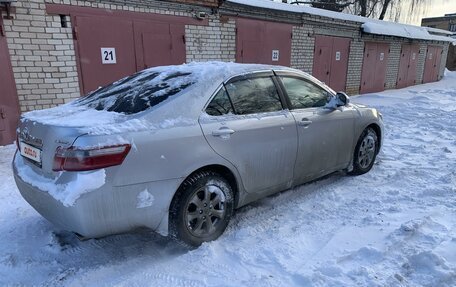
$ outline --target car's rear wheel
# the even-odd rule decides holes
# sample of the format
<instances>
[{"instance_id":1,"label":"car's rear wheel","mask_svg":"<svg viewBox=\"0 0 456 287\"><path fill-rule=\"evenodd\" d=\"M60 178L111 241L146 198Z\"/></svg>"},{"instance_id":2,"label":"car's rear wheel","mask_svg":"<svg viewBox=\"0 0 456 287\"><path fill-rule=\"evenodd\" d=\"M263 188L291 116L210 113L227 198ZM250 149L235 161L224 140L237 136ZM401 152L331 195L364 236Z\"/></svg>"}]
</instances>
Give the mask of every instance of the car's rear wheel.
<instances>
[{"instance_id":1,"label":"car's rear wheel","mask_svg":"<svg viewBox=\"0 0 456 287\"><path fill-rule=\"evenodd\" d=\"M354 153L353 166L353 170L348 174L355 175L360 175L366 173L371 169L374 164L378 150L379 145L378 140L378 136L376 132L373 128L370 127L365 129L358 140Z\"/></svg>"},{"instance_id":2,"label":"car's rear wheel","mask_svg":"<svg viewBox=\"0 0 456 287\"><path fill-rule=\"evenodd\" d=\"M224 232L233 213L234 203L234 198L232 189L228 181L217 173L210 171L202 171L194 174L185 180L177 192L171 204L170 211L170 220L169 224L170 230L170 235L176 240L189 246L196 247L200 245L204 242L215 240Z\"/></svg>"}]
</instances>

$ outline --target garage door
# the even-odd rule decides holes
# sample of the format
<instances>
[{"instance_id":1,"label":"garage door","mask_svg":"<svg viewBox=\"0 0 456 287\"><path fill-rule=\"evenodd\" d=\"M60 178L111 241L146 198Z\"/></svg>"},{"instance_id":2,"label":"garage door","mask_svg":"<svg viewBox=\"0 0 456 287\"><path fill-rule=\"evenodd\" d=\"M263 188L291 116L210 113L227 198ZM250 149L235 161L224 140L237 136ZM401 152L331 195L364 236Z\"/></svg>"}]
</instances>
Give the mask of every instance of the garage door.
<instances>
[{"instance_id":1,"label":"garage door","mask_svg":"<svg viewBox=\"0 0 456 287\"><path fill-rule=\"evenodd\" d=\"M163 65L180 64L185 63L185 25L180 23L169 23L101 16L96 17L90 16L76 16L75 24L77 33L76 38L80 72L84 94L133 73L150 67Z\"/></svg>"},{"instance_id":2,"label":"garage door","mask_svg":"<svg viewBox=\"0 0 456 287\"><path fill-rule=\"evenodd\" d=\"M402 88L416 84L416 79L417 63L419 51L419 45L403 44L402 47L401 54L400 63L397 82L397 88Z\"/></svg>"},{"instance_id":3,"label":"garage door","mask_svg":"<svg viewBox=\"0 0 456 287\"><path fill-rule=\"evenodd\" d=\"M425 63L424 73L423 80L424 83L434 82L439 80L439 73L441 60L442 52L443 51L441 47L433 46L428 46Z\"/></svg>"},{"instance_id":4,"label":"garage door","mask_svg":"<svg viewBox=\"0 0 456 287\"><path fill-rule=\"evenodd\" d=\"M333 89L337 91L345 91L348 66L349 49L351 40L346 38L316 35L315 42L313 70L313 76L326 83Z\"/></svg>"},{"instance_id":5,"label":"garage door","mask_svg":"<svg viewBox=\"0 0 456 287\"><path fill-rule=\"evenodd\" d=\"M186 59L185 42L185 26L181 24L162 23L149 21L134 21L135 44L136 56L137 70L141 70L147 68L155 66L177 64L185 63Z\"/></svg>"},{"instance_id":6,"label":"garage door","mask_svg":"<svg viewBox=\"0 0 456 287\"><path fill-rule=\"evenodd\" d=\"M367 93L383 91L385 89L386 79L386 73L389 51L389 44L384 43L366 42L364 52L362 73L360 93Z\"/></svg>"},{"instance_id":7,"label":"garage door","mask_svg":"<svg viewBox=\"0 0 456 287\"><path fill-rule=\"evenodd\" d=\"M15 139L15 133L19 117L19 110L18 97L9 54L6 38L4 34L0 32L0 145L11 144ZM2 19L0 15L0 26L3 26Z\"/></svg>"},{"instance_id":8,"label":"garage door","mask_svg":"<svg viewBox=\"0 0 456 287\"><path fill-rule=\"evenodd\" d=\"M83 90L84 94L103 86L130 74L136 72L135 54L133 30L133 23L129 20L125 20L114 17L106 17L76 16L77 45Z\"/></svg>"},{"instance_id":9,"label":"garage door","mask_svg":"<svg viewBox=\"0 0 456 287\"><path fill-rule=\"evenodd\" d=\"M290 66L291 62L291 47L292 25L272 22L238 18L236 21L237 32L236 41L236 61L242 63L252 63L273 64L277 65Z\"/></svg>"}]
</instances>

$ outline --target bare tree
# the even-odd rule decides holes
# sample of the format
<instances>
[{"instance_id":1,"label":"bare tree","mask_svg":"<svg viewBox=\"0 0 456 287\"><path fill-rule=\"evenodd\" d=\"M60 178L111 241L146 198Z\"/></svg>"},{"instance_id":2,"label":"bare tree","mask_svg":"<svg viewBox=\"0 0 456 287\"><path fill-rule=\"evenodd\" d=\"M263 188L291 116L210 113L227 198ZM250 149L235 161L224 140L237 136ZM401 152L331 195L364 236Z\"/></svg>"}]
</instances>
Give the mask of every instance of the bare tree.
<instances>
[{"instance_id":1,"label":"bare tree","mask_svg":"<svg viewBox=\"0 0 456 287\"><path fill-rule=\"evenodd\" d=\"M382 20L386 18L392 20L397 21L402 17L409 21L422 15L431 4L432 0L308 0L298 1L288 0L288 3L295 4L306 4L316 8L320 8L340 12L342 11L365 17L376 18ZM402 15L402 11L407 11L407 15Z\"/></svg>"},{"instance_id":2,"label":"bare tree","mask_svg":"<svg viewBox=\"0 0 456 287\"><path fill-rule=\"evenodd\" d=\"M342 12L346 8L354 3L354 0L309 0L305 1L292 1L291 4L308 4L315 8L317 8L334 11L338 12Z\"/></svg>"}]
</instances>

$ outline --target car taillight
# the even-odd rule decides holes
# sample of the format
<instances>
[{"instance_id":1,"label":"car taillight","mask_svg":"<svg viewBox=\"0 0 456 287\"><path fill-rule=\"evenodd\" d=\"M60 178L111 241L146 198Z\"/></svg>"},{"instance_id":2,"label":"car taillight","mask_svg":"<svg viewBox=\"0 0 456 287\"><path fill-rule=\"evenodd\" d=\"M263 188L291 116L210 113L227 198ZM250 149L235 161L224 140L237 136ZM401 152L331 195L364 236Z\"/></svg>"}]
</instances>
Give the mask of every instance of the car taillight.
<instances>
[{"instance_id":1,"label":"car taillight","mask_svg":"<svg viewBox=\"0 0 456 287\"><path fill-rule=\"evenodd\" d=\"M16 145L18 150L20 151L20 148L19 137L20 136L16 135Z\"/></svg>"},{"instance_id":2,"label":"car taillight","mask_svg":"<svg viewBox=\"0 0 456 287\"><path fill-rule=\"evenodd\" d=\"M102 147L97 147L89 149L75 148L77 147L63 148L61 147L57 148L54 159L53 171L85 171L98 169L113 166L120 165L127 155L131 148L131 145L127 144Z\"/></svg>"}]
</instances>

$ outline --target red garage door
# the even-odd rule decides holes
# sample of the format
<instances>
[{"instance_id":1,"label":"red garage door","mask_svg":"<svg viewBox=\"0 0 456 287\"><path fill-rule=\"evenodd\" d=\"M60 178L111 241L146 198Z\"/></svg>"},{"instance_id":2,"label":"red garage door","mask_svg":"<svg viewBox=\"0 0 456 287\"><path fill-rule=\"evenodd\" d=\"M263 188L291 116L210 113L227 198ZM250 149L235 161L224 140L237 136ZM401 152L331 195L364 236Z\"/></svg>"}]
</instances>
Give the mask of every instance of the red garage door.
<instances>
[{"instance_id":1,"label":"red garage door","mask_svg":"<svg viewBox=\"0 0 456 287\"><path fill-rule=\"evenodd\" d=\"M403 44L402 47L400 63L396 88L402 88L416 84L416 77L417 63L419 50L419 46L417 45Z\"/></svg>"},{"instance_id":2,"label":"red garage door","mask_svg":"<svg viewBox=\"0 0 456 287\"><path fill-rule=\"evenodd\" d=\"M18 97L15 82L13 75L9 52L7 44L6 37L0 32L0 145L11 144L15 138L15 132L19 117L19 112ZM3 27L2 18L0 14L0 27Z\"/></svg>"},{"instance_id":3,"label":"red garage door","mask_svg":"<svg viewBox=\"0 0 456 287\"><path fill-rule=\"evenodd\" d=\"M130 74L136 72L135 53L133 31L133 23L129 20L125 20L114 17L105 17L77 16L75 22L77 34L77 45L83 90L84 94L103 86Z\"/></svg>"},{"instance_id":4,"label":"red garage door","mask_svg":"<svg viewBox=\"0 0 456 287\"><path fill-rule=\"evenodd\" d=\"M85 93L95 89L145 68L162 65L181 64L186 61L185 38L185 25L208 26L208 19L199 20L191 17L111 10L56 4L46 4L46 12L51 15L70 15L73 23L75 45L81 91Z\"/></svg>"},{"instance_id":5,"label":"red garage door","mask_svg":"<svg viewBox=\"0 0 456 287\"><path fill-rule=\"evenodd\" d=\"M75 21L77 36L77 45L82 82L83 92L86 93L137 71L150 67L163 65L180 64L185 63L185 24L177 24L140 20L125 19L120 17L92 16L76 16Z\"/></svg>"},{"instance_id":6,"label":"red garage door","mask_svg":"<svg viewBox=\"0 0 456 287\"><path fill-rule=\"evenodd\" d=\"M441 47L433 46L428 46L426 58L425 63L423 81L425 83L434 82L439 80L439 73L442 53L443 51Z\"/></svg>"},{"instance_id":7,"label":"red garage door","mask_svg":"<svg viewBox=\"0 0 456 287\"><path fill-rule=\"evenodd\" d=\"M366 42L365 47L361 80L361 84L360 93L367 93L383 91L385 88L386 73L389 50L389 44L382 43Z\"/></svg>"},{"instance_id":8,"label":"red garage door","mask_svg":"<svg viewBox=\"0 0 456 287\"><path fill-rule=\"evenodd\" d=\"M155 66L185 63L186 59L185 42L184 44L185 34L185 27L181 24L173 24L148 21L135 21L134 23L136 56L137 70L141 70L147 68Z\"/></svg>"},{"instance_id":9,"label":"red garage door","mask_svg":"<svg viewBox=\"0 0 456 287\"><path fill-rule=\"evenodd\" d=\"M345 91L348 66L349 49L351 40L346 38L326 36L319 35L315 37L315 42L313 70L313 76L326 83L333 89L337 91Z\"/></svg>"},{"instance_id":10,"label":"red garage door","mask_svg":"<svg viewBox=\"0 0 456 287\"><path fill-rule=\"evenodd\" d=\"M236 61L242 63L257 63L290 66L291 62L291 47L292 25L279 23L239 18L236 20L237 30Z\"/></svg>"}]
</instances>

